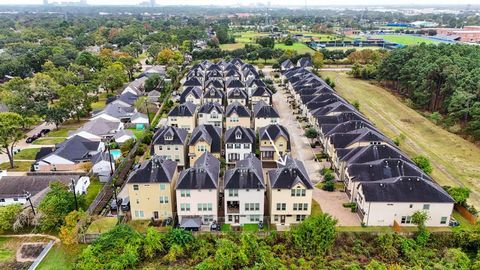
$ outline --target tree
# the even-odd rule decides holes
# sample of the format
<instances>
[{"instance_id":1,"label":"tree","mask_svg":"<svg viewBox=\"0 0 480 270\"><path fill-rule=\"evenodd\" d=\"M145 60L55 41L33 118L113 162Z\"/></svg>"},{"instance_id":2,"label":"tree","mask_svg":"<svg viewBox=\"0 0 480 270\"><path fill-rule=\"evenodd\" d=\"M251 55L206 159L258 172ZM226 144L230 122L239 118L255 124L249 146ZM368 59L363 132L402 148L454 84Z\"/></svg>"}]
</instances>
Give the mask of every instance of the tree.
<instances>
[{"instance_id":1,"label":"tree","mask_svg":"<svg viewBox=\"0 0 480 270\"><path fill-rule=\"evenodd\" d=\"M79 121L81 116L86 114L90 108L90 100L88 96L86 91L82 90L79 86L69 85L62 88L59 92L59 107L68 108L70 113L76 117L77 121Z\"/></svg>"},{"instance_id":2,"label":"tree","mask_svg":"<svg viewBox=\"0 0 480 270\"><path fill-rule=\"evenodd\" d=\"M422 169L425 173L430 174L432 173L433 169L428 158L427 157L422 155L418 155L412 159L419 168Z\"/></svg>"},{"instance_id":3,"label":"tree","mask_svg":"<svg viewBox=\"0 0 480 270\"><path fill-rule=\"evenodd\" d=\"M275 44L275 42L274 38L268 37L261 37L257 39L257 43L262 47L264 48L268 48L273 49Z\"/></svg>"},{"instance_id":4,"label":"tree","mask_svg":"<svg viewBox=\"0 0 480 270\"><path fill-rule=\"evenodd\" d=\"M17 113L9 112L0 112L0 145L1 149L0 152L7 154L10 164L10 168L14 168L13 151L15 146L19 140L25 137L22 127L24 126L25 119Z\"/></svg>"},{"instance_id":5,"label":"tree","mask_svg":"<svg viewBox=\"0 0 480 270\"><path fill-rule=\"evenodd\" d=\"M149 92L153 90L161 88L164 82L164 81L159 74L154 74L148 78L145 82L145 86L144 87L146 92Z\"/></svg>"},{"instance_id":6,"label":"tree","mask_svg":"<svg viewBox=\"0 0 480 270\"><path fill-rule=\"evenodd\" d=\"M465 187L453 187L445 186L444 188L455 201L458 204L463 205L465 206L468 199L470 195L470 189Z\"/></svg>"},{"instance_id":7,"label":"tree","mask_svg":"<svg viewBox=\"0 0 480 270\"><path fill-rule=\"evenodd\" d=\"M41 213L40 224L42 230L57 230L63 225L65 221L65 217L71 212L75 210L75 200L73 192L64 184L60 182L54 182L50 184L49 190L46 194L44 198L40 203L38 207ZM77 200L79 207L84 205L84 195L77 195Z\"/></svg>"},{"instance_id":8,"label":"tree","mask_svg":"<svg viewBox=\"0 0 480 270\"><path fill-rule=\"evenodd\" d=\"M444 257L443 258L443 265L444 269L466 270L471 269L470 267L470 263L471 261L468 255L464 253L461 249L457 248L451 248L449 249L448 249Z\"/></svg>"},{"instance_id":9,"label":"tree","mask_svg":"<svg viewBox=\"0 0 480 270\"><path fill-rule=\"evenodd\" d=\"M296 227L292 228L291 236L295 247L302 255L320 256L324 254L333 246L336 238L336 234L335 225L337 224L337 220L327 214L320 214L322 215L311 216L306 219Z\"/></svg>"},{"instance_id":10,"label":"tree","mask_svg":"<svg viewBox=\"0 0 480 270\"><path fill-rule=\"evenodd\" d=\"M170 245L178 245L182 247L185 247L186 245L194 240L193 235L189 232L182 229L174 228L176 229L171 229L167 234L167 241L168 241Z\"/></svg>"},{"instance_id":11,"label":"tree","mask_svg":"<svg viewBox=\"0 0 480 270\"><path fill-rule=\"evenodd\" d=\"M13 225L15 221L17 216L20 212L22 208L21 204L10 204L12 205L0 206L0 233L4 233L12 230L13 229Z\"/></svg>"},{"instance_id":12,"label":"tree","mask_svg":"<svg viewBox=\"0 0 480 270\"><path fill-rule=\"evenodd\" d=\"M314 139L318 137L318 131L314 128L310 128L305 131L305 136L310 139Z\"/></svg>"},{"instance_id":13,"label":"tree","mask_svg":"<svg viewBox=\"0 0 480 270\"><path fill-rule=\"evenodd\" d=\"M84 212L80 210L81 211L77 211L75 210L71 212L66 216L65 217L65 225L64 225L60 228L59 237L62 241L63 244L70 245L77 244L78 242L78 232L79 228L78 223L80 221L85 221L88 215Z\"/></svg>"},{"instance_id":14,"label":"tree","mask_svg":"<svg viewBox=\"0 0 480 270\"><path fill-rule=\"evenodd\" d=\"M121 57L117 60L123 64L126 69L128 76L129 80L133 80L134 74L136 71L140 70L139 64L137 60L134 58L130 56L125 56L127 57Z\"/></svg>"},{"instance_id":15,"label":"tree","mask_svg":"<svg viewBox=\"0 0 480 270\"><path fill-rule=\"evenodd\" d=\"M103 234L90 245L82 251L77 263L76 269L84 270L105 269L130 269L135 268L141 257L142 243L142 236L128 225L118 225L111 230Z\"/></svg>"},{"instance_id":16,"label":"tree","mask_svg":"<svg viewBox=\"0 0 480 270\"><path fill-rule=\"evenodd\" d=\"M205 261L199 265L198 269L242 269L247 265L248 261L248 256L240 248L237 244L232 241L228 239L218 239L216 242L216 249L215 253L214 258Z\"/></svg>"},{"instance_id":17,"label":"tree","mask_svg":"<svg viewBox=\"0 0 480 270\"><path fill-rule=\"evenodd\" d=\"M320 69L323 65L324 61L324 56L321 52L317 51L313 54L312 59L312 64L315 69L316 70Z\"/></svg>"},{"instance_id":18,"label":"tree","mask_svg":"<svg viewBox=\"0 0 480 270\"><path fill-rule=\"evenodd\" d=\"M172 82L175 82L178 78L179 73L178 69L177 69L173 67L168 67L166 71L166 73L168 77L169 78L170 78Z\"/></svg>"},{"instance_id":19,"label":"tree","mask_svg":"<svg viewBox=\"0 0 480 270\"><path fill-rule=\"evenodd\" d=\"M125 67L122 63L118 62L114 62L103 69L97 73L97 78L98 84L108 91L108 90L112 91L122 86L126 82L128 81L128 78Z\"/></svg>"},{"instance_id":20,"label":"tree","mask_svg":"<svg viewBox=\"0 0 480 270\"><path fill-rule=\"evenodd\" d=\"M31 80L31 87L33 90L35 101L43 101L52 102L58 92L60 87L55 80L46 74L41 73L37 73Z\"/></svg>"},{"instance_id":21,"label":"tree","mask_svg":"<svg viewBox=\"0 0 480 270\"><path fill-rule=\"evenodd\" d=\"M264 59L264 60L266 64L267 60L272 58L273 56L273 50L271 48L267 47L263 47L258 50L258 54L259 58Z\"/></svg>"},{"instance_id":22,"label":"tree","mask_svg":"<svg viewBox=\"0 0 480 270\"><path fill-rule=\"evenodd\" d=\"M159 232L150 226L148 229L147 227L146 235L144 241L143 248L143 252L144 256L151 259L152 258L156 255L158 254L162 254L166 251L165 242L165 234Z\"/></svg>"},{"instance_id":23,"label":"tree","mask_svg":"<svg viewBox=\"0 0 480 270\"><path fill-rule=\"evenodd\" d=\"M47 123L51 123L55 124L56 129L58 130L59 125L69 118L70 113L68 109L62 106L59 106L55 105L51 107L49 107L46 111L45 116L45 120Z\"/></svg>"}]
</instances>

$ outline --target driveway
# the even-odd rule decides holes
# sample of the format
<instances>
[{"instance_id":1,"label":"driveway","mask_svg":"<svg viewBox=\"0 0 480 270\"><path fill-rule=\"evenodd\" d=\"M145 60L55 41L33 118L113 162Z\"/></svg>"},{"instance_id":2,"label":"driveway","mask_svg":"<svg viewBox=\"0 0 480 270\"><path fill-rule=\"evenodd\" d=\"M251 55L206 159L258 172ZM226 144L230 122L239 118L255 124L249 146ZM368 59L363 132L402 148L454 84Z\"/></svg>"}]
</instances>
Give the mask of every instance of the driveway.
<instances>
[{"instance_id":1,"label":"driveway","mask_svg":"<svg viewBox=\"0 0 480 270\"><path fill-rule=\"evenodd\" d=\"M351 212L350 208L343 207L343 203L349 202L348 198L345 192L336 191L332 192L328 192L314 187L313 194L313 198L320 206L323 212L329 214L337 219L339 226L360 226L361 224L360 220L357 214Z\"/></svg>"},{"instance_id":2,"label":"driveway","mask_svg":"<svg viewBox=\"0 0 480 270\"><path fill-rule=\"evenodd\" d=\"M283 94L281 90L277 87L278 91L273 96L273 104L280 114L280 124L287 128L290 136L291 146L291 156L304 162L306 168L312 182L316 183L322 180L320 173L321 165L314 160L315 156L312 148L311 148L309 139L304 136L304 130L300 126L287 102L286 94Z\"/></svg>"}]
</instances>

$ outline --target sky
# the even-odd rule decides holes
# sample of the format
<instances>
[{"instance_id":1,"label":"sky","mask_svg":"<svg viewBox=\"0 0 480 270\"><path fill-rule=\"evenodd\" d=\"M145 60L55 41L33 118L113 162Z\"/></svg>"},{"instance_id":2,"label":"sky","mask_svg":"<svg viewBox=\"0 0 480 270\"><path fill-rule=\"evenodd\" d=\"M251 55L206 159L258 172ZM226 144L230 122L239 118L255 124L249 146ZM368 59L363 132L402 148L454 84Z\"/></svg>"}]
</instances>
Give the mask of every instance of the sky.
<instances>
[{"instance_id":1,"label":"sky","mask_svg":"<svg viewBox=\"0 0 480 270\"><path fill-rule=\"evenodd\" d=\"M360 1L356 0L334 0L335 5L400 5L434 5L453 4L457 5L468 4L479 4L478 0L409 0L364 0ZM215 0L156 0L158 5L240 5L249 5L257 3L267 4L268 0L225 0L221 1ZM87 0L89 5L128 5L137 4L146 0ZM303 6L306 2L303 0L270 0L272 6L285 5L292 5ZM16 4L20 5L29 4L42 4L44 0L0 0L0 4ZM307 0L308 5L332 5L332 1L320 0ZM48 0L51 2L63 2L74 1L76 0Z\"/></svg>"}]
</instances>

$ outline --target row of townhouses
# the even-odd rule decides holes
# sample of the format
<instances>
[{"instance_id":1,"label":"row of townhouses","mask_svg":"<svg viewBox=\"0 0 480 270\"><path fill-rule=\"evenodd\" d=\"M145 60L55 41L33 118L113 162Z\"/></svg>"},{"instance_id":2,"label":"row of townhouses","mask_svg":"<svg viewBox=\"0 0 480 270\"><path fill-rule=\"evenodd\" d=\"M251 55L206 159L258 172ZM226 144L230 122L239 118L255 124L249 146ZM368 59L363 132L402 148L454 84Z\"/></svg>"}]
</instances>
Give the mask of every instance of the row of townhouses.
<instances>
[{"instance_id":1,"label":"row of townhouses","mask_svg":"<svg viewBox=\"0 0 480 270\"><path fill-rule=\"evenodd\" d=\"M272 103L272 93L265 85L254 67L237 59L228 62L222 61L215 63L205 61L192 67L187 75L180 94L180 104L170 111L166 125L157 130L152 141L152 159L145 161L140 168L130 174L127 185L131 205L131 214L133 219L155 219L178 218L179 225L184 228L196 230L209 226L214 222L236 225L264 222L287 225L301 221L310 214L311 208L313 186L302 162L288 157L286 163L268 171L264 170L262 164L266 163L275 164L276 160L290 152L290 137L286 128L279 124L279 115ZM220 159L224 159L229 169L221 173Z\"/></svg>"},{"instance_id":2,"label":"row of townhouses","mask_svg":"<svg viewBox=\"0 0 480 270\"><path fill-rule=\"evenodd\" d=\"M319 133L319 139L329 157L339 180L344 182L346 191L351 201L357 203L357 212L362 222L367 225L380 226L390 226L396 223L402 225L412 225L412 215L417 211L426 211L429 216L426 226L448 226L454 203L454 199L426 174L388 138L383 134L362 114L327 85L324 81L307 69L299 67L293 67L282 72L283 79L287 81L287 86L300 113Z\"/></svg>"}]
</instances>

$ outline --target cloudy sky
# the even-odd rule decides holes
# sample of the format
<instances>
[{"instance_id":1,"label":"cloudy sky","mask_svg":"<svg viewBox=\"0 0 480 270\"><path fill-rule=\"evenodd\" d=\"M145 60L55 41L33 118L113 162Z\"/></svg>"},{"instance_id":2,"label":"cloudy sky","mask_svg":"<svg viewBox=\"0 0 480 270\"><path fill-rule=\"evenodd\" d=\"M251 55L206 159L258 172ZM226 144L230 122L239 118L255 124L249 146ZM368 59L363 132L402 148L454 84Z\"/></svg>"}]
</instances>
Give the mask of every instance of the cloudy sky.
<instances>
[{"instance_id":1,"label":"cloudy sky","mask_svg":"<svg viewBox=\"0 0 480 270\"><path fill-rule=\"evenodd\" d=\"M335 0L334 5L360 5L358 4L369 5L430 5L455 4L457 5L466 4L479 4L478 0L405 0L364 0L360 1L356 0ZM221 1L215 0L156 0L158 5L239 5L237 4L245 5L249 5L257 3L262 3L266 4L269 0L225 0ZM145 0L87 0L90 5L128 5L137 4ZM44 0L0 0L0 4L42 4ZM271 5L304 5L304 0L298 0L294 1L290 0L271 0ZM332 1L320 0L307 0L308 5L331 5ZM51 2L65 2L74 1L76 0L48 0Z\"/></svg>"}]
</instances>

